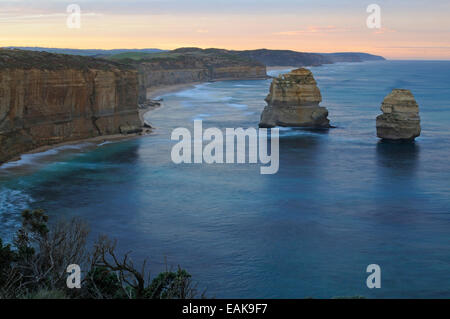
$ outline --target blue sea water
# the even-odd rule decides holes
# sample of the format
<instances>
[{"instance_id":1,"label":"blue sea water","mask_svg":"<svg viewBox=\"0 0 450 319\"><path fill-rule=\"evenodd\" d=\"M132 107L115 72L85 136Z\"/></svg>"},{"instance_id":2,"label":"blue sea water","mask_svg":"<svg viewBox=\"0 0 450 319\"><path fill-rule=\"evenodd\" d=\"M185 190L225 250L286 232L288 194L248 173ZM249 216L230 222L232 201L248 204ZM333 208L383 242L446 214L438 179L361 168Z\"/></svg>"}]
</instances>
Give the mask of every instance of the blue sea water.
<instances>
[{"instance_id":1,"label":"blue sea water","mask_svg":"<svg viewBox=\"0 0 450 319\"><path fill-rule=\"evenodd\" d=\"M8 164L0 168L0 236L10 238L17 227L21 210L28 207L46 209L51 218L81 216L90 223L93 238L102 233L118 239L120 251L132 251L136 261L149 257L152 274L165 269L166 264L185 267L208 295L217 297L324 298L359 295L371 298L450 298L450 61L384 61L334 64L311 68L323 95L322 105L328 108L334 129L319 132L291 129L280 130L280 171L275 175L260 175L259 164L172 164L170 134L175 127L192 128L194 119L203 119L203 127L257 127L271 80L214 82L164 96L164 106L146 115L156 129L153 135L124 142L73 146L28 156L18 163ZM411 89L419 103L423 134L413 144L383 144L376 137L375 122L382 100L394 88ZM370 264L379 264L382 272L382 289L368 289L366 267Z\"/></svg>"}]
</instances>

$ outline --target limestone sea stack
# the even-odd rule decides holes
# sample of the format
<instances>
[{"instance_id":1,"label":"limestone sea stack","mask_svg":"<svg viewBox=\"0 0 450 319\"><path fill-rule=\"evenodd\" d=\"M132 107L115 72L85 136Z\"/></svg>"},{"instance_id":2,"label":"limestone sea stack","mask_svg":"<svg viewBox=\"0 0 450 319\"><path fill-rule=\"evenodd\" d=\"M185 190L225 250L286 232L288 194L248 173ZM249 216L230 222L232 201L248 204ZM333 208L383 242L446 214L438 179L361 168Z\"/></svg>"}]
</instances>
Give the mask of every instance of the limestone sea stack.
<instances>
[{"instance_id":1,"label":"limestone sea stack","mask_svg":"<svg viewBox=\"0 0 450 319\"><path fill-rule=\"evenodd\" d=\"M419 112L419 107L413 95L409 90L401 89L394 89L384 100L381 107L383 114L378 116L376 120L377 136L385 140L398 141L413 141L416 137L420 136L421 130Z\"/></svg>"},{"instance_id":2,"label":"limestone sea stack","mask_svg":"<svg viewBox=\"0 0 450 319\"><path fill-rule=\"evenodd\" d=\"M266 98L267 105L262 114L259 126L265 128L269 128L277 126L290 127L325 128L329 128L328 111L325 107L320 107L319 104L322 100L321 94L316 82L311 71L304 68L300 68L273 79L270 89L270 93Z\"/></svg>"}]
</instances>

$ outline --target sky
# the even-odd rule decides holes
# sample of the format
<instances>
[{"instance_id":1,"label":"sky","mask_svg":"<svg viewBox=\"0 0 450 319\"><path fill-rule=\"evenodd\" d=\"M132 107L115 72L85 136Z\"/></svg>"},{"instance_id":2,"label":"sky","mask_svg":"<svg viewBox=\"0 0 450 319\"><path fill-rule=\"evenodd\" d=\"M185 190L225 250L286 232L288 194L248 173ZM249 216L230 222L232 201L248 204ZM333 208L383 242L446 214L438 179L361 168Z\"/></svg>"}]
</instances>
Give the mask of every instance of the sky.
<instances>
[{"instance_id":1,"label":"sky","mask_svg":"<svg viewBox=\"0 0 450 319\"><path fill-rule=\"evenodd\" d=\"M390 59L431 59L450 60L450 0L419 1L415 0L370 0L366 1L350 0L179 0L23 0L0 0L0 46L37 46L59 48L100 49L127 48L149 48L172 49L180 47L222 48L239 50L264 48L273 49L284 49L307 52L365 52L381 55ZM79 28L69 28L66 20L77 21L67 10L69 4L77 4L81 10ZM367 6L377 4L380 10L379 20L373 20L374 11L367 12ZM370 15L372 22L379 21L379 25L373 25L369 28L367 22Z\"/></svg>"}]
</instances>

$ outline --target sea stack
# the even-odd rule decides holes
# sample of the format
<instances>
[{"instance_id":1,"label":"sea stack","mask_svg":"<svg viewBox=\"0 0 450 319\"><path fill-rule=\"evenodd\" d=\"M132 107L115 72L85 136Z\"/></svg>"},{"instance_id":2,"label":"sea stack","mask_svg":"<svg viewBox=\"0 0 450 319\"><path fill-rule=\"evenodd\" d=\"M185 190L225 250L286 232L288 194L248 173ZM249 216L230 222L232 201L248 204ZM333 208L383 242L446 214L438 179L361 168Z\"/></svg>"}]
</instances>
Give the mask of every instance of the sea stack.
<instances>
[{"instance_id":1,"label":"sea stack","mask_svg":"<svg viewBox=\"0 0 450 319\"><path fill-rule=\"evenodd\" d=\"M421 130L419 112L419 107L413 95L409 90L401 89L394 89L384 100L381 107L383 114L378 116L376 120L377 136L382 139L390 141L413 141L416 137L420 136Z\"/></svg>"},{"instance_id":2,"label":"sea stack","mask_svg":"<svg viewBox=\"0 0 450 319\"><path fill-rule=\"evenodd\" d=\"M270 93L266 98L267 105L262 114L259 126L265 128L269 128L277 126L290 127L325 128L329 128L328 111L325 107L320 107L319 104L322 100L321 94L316 82L311 71L304 68L300 68L273 79L270 89Z\"/></svg>"}]
</instances>

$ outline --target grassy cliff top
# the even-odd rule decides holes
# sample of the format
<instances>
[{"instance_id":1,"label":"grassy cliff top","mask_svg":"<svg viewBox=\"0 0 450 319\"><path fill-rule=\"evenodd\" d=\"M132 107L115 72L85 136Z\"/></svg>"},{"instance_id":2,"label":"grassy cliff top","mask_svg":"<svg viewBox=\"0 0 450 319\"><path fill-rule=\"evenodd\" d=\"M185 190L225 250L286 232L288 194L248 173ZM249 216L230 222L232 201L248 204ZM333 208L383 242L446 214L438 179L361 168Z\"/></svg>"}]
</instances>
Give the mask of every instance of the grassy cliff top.
<instances>
[{"instance_id":1,"label":"grassy cliff top","mask_svg":"<svg viewBox=\"0 0 450 319\"><path fill-rule=\"evenodd\" d=\"M244 65L261 66L313 66L325 64L330 64L338 62L358 62L367 61L384 60L383 57L365 53L353 52L331 53L327 54L299 52L288 50L272 50L264 49L239 51L235 50L215 49L203 49L192 47L187 47L165 52L150 53L140 52L129 52L107 56L104 58L129 64L151 63L155 66L174 67L186 67L197 66L201 64L204 66L240 66Z\"/></svg>"},{"instance_id":2,"label":"grassy cliff top","mask_svg":"<svg viewBox=\"0 0 450 319\"><path fill-rule=\"evenodd\" d=\"M174 66L186 67L211 66L239 66L243 65L248 66L259 66L264 67L264 65L257 61L239 55L231 51L219 49L180 48L178 49L166 52L151 53L137 52L130 52L118 54L107 57L108 60L117 61L124 63L133 65L142 63L161 64L161 65L170 64Z\"/></svg>"},{"instance_id":3,"label":"grassy cliff top","mask_svg":"<svg viewBox=\"0 0 450 319\"><path fill-rule=\"evenodd\" d=\"M84 70L89 69L109 70L116 69L126 70L127 69L132 69L132 67L121 63L88 57L62 54L55 54L46 52L42 52L13 49L0 49L0 69L38 69L51 70L74 69Z\"/></svg>"}]
</instances>

